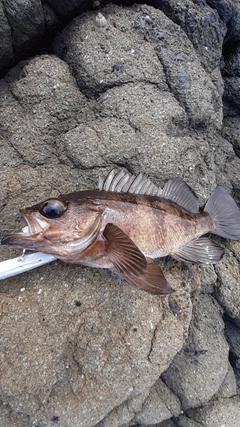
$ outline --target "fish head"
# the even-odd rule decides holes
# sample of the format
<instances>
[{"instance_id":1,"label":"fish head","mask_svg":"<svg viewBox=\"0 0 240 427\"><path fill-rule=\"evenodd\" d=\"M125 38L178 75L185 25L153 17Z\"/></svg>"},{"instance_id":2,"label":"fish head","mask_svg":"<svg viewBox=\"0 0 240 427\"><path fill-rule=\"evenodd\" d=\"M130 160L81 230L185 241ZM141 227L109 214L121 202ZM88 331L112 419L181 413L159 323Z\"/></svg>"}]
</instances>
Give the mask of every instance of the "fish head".
<instances>
[{"instance_id":1,"label":"fish head","mask_svg":"<svg viewBox=\"0 0 240 427\"><path fill-rule=\"evenodd\" d=\"M21 209L20 211L27 224L20 232L8 235L4 237L1 243L4 245L9 245L24 249L35 250L54 255L60 258L79 252L80 253L88 247L96 237L100 228L102 208L91 201L83 201L76 203L74 200L62 198L56 199L52 198L28 208Z\"/></svg>"}]
</instances>

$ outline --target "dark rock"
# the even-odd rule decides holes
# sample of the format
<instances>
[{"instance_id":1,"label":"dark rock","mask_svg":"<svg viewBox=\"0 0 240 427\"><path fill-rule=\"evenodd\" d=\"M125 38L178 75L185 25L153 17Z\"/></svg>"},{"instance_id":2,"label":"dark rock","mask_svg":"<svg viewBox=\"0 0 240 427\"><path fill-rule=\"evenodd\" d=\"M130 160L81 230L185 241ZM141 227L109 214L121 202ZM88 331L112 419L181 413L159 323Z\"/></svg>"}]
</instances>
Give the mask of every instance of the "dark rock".
<instances>
[{"instance_id":1,"label":"dark rock","mask_svg":"<svg viewBox=\"0 0 240 427\"><path fill-rule=\"evenodd\" d=\"M21 51L23 51L27 54L32 53L43 36L45 28L44 17L42 5L40 0L13 0L8 0L4 2L6 17L11 27L12 43L14 47L14 53L17 57L21 57Z\"/></svg>"},{"instance_id":2,"label":"dark rock","mask_svg":"<svg viewBox=\"0 0 240 427\"><path fill-rule=\"evenodd\" d=\"M224 95L224 99L229 102L235 107L239 109L240 109L240 77L233 77L231 78L225 78L224 81L225 88Z\"/></svg>"},{"instance_id":3,"label":"dark rock","mask_svg":"<svg viewBox=\"0 0 240 427\"><path fill-rule=\"evenodd\" d=\"M218 391L228 371L228 346L223 334L223 322L221 318L219 308L215 302L209 297L205 296L199 296L196 300L193 306L193 315L188 338L185 346L175 358L169 368L162 376L169 388L177 395L180 400L184 410L206 404L211 397Z\"/></svg>"},{"instance_id":4,"label":"dark rock","mask_svg":"<svg viewBox=\"0 0 240 427\"><path fill-rule=\"evenodd\" d=\"M1 231L22 228L18 208L70 191L93 188L98 175L105 176L112 167L124 167L133 173L146 172L157 184L162 185L172 176L182 176L198 195L202 207L217 184L224 185L240 203L240 161L237 155L239 110L230 106L229 102L237 102L227 84L225 88L225 115L223 123L223 83L219 67L224 34L228 27L233 29L229 40L237 40L236 3L231 1L210 2L200 1L172 1L165 1L168 17L161 11L144 5L125 8L111 5L101 10L103 18L96 11L77 17L55 40L54 49L65 61L53 55L42 55L23 61L10 71L0 83L0 105L1 145L0 168L2 174L0 199L1 217ZM58 263L1 282L1 399L0 425L6 427L53 427L95 427L138 426L158 422L162 426L198 426L199 422L213 427L222 424L232 427L238 418L239 400L233 396L240 385L233 343L235 338L229 339L231 369L228 359L228 346L222 332L223 328L222 314L214 297L239 326L239 279L240 243L217 240L227 250L222 260L217 266L189 266L173 261L160 261L167 279L175 291L169 298L160 298L141 293L103 271ZM81 2L45 2L41 11L39 2L25 3L20 15L25 17L30 29L29 35L24 33L24 26L13 13L13 2L6 1L13 25L17 25L13 32L17 49L13 48L4 8L2 9L3 45L0 51L6 68L21 52L21 46L30 45L37 35L57 29L68 16L75 14ZM2 246L0 259L17 255L19 251ZM180 415L180 400L185 408L201 405L190 413ZM158 376L169 367L164 376L172 391ZM229 56L224 52L225 68ZM234 50L229 41L229 54ZM32 17L37 9L40 15Z\"/></svg>"},{"instance_id":5,"label":"dark rock","mask_svg":"<svg viewBox=\"0 0 240 427\"><path fill-rule=\"evenodd\" d=\"M66 2L65 0L48 0L49 5L50 5L57 15L58 16L65 22L69 20L69 18L75 16L88 7L89 8L91 7L92 3L91 1L87 0L71 0Z\"/></svg>"},{"instance_id":6,"label":"dark rock","mask_svg":"<svg viewBox=\"0 0 240 427\"><path fill-rule=\"evenodd\" d=\"M162 1L156 1L157 6L166 13L168 17L181 27L188 37L197 53L202 65L208 72L212 72L215 68L219 66L219 58L221 55L223 41L227 31L227 27L225 21L221 20L216 10L208 5L206 1L195 1L185 0L178 3L174 0L164 0ZM229 21L231 17L232 8L228 4Z\"/></svg>"},{"instance_id":7,"label":"dark rock","mask_svg":"<svg viewBox=\"0 0 240 427\"><path fill-rule=\"evenodd\" d=\"M12 43L11 28L5 13L4 6L2 2L0 2L0 20L1 24L0 29L0 41L1 39L0 48L0 55L1 65L0 70L2 69L6 69L12 65L14 60L13 48Z\"/></svg>"},{"instance_id":8,"label":"dark rock","mask_svg":"<svg viewBox=\"0 0 240 427\"><path fill-rule=\"evenodd\" d=\"M232 143L235 152L238 157L240 158L240 124L239 117L236 113L233 117L226 117L224 121L223 128L223 134L226 139L228 139L228 141Z\"/></svg>"},{"instance_id":9,"label":"dark rock","mask_svg":"<svg viewBox=\"0 0 240 427\"><path fill-rule=\"evenodd\" d=\"M224 70L223 71L226 76L233 77L240 77L240 45L237 45L235 49L231 52L231 55L227 58L226 58Z\"/></svg>"}]
</instances>

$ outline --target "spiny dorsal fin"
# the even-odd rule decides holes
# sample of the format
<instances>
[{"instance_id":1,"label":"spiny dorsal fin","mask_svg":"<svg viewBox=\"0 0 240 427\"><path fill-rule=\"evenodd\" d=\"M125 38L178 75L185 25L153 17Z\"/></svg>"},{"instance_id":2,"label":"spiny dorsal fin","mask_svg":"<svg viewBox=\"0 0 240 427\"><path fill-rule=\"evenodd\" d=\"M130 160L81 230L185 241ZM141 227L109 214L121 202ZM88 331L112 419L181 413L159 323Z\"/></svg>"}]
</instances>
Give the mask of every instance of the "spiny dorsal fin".
<instances>
[{"instance_id":1,"label":"spiny dorsal fin","mask_svg":"<svg viewBox=\"0 0 240 427\"><path fill-rule=\"evenodd\" d=\"M117 172L113 169L104 180L99 177L97 188L101 190L113 192L127 192L137 194L156 196L159 196L172 201L184 208L194 213L198 212L198 204L196 196L188 185L180 178L172 178L167 182L162 190L152 182L150 178L145 174L140 173L136 176L130 173L127 173L123 170Z\"/></svg>"},{"instance_id":2,"label":"spiny dorsal fin","mask_svg":"<svg viewBox=\"0 0 240 427\"><path fill-rule=\"evenodd\" d=\"M104 181L99 177L97 186L98 190L110 191L115 192L127 192L137 194L156 195L160 195L161 191L150 179L147 175L140 173L136 176L132 174L127 173L123 170L116 173L113 169L108 175Z\"/></svg>"}]
</instances>

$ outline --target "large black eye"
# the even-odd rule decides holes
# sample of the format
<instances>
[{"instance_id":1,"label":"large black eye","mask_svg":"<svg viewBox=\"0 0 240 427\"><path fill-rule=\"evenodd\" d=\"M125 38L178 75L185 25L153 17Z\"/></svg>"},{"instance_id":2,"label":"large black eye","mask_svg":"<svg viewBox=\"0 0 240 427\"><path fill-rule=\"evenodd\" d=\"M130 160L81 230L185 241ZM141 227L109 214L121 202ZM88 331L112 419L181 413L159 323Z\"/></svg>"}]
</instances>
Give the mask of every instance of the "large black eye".
<instances>
[{"instance_id":1,"label":"large black eye","mask_svg":"<svg viewBox=\"0 0 240 427\"><path fill-rule=\"evenodd\" d=\"M60 216L65 212L66 208L66 207L63 202L58 200L51 199L47 201L43 203L43 204L40 211L43 216L50 218L55 218Z\"/></svg>"}]
</instances>

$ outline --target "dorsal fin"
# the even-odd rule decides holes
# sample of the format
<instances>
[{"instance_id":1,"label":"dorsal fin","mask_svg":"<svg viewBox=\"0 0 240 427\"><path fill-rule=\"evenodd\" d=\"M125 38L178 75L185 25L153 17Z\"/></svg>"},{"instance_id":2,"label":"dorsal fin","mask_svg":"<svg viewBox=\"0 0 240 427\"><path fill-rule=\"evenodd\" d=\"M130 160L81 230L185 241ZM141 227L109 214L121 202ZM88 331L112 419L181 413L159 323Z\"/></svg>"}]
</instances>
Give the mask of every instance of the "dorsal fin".
<instances>
[{"instance_id":1,"label":"dorsal fin","mask_svg":"<svg viewBox=\"0 0 240 427\"><path fill-rule=\"evenodd\" d=\"M197 213L199 209L197 197L188 185L179 177L175 177L170 179L165 185L162 191L161 196L174 202L180 206L193 213Z\"/></svg>"},{"instance_id":2,"label":"dorsal fin","mask_svg":"<svg viewBox=\"0 0 240 427\"><path fill-rule=\"evenodd\" d=\"M172 178L167 182L162 190L152 182L150 178L145 174L140 173L136 176L130 173L126 173L123 169L117 173L113 168L104 180L99 177L97 188L102 191L121 192L127 192L137 194L156 196L159 196L172 201L184 208L194 213L198 212L198 205L196 196L188 185L180 178Z\"/></svg>"},{"instance_id":3,"label":"dorsal fin","mask_svg":"<svg viewBox=\"0 0 240 427\"><path fill-rule=\"evenodd\" d=\"M113 169L108 175L104 181L99 177L97 186L98 190L110 191L119 192L127 192L137 194L156 195L160 195L161 191L150 179L147 175L140 173L136 176L132 174L124 172L124 169L117 173Z\"/></svg>"}]
</instances>

